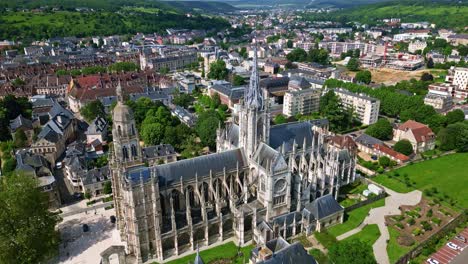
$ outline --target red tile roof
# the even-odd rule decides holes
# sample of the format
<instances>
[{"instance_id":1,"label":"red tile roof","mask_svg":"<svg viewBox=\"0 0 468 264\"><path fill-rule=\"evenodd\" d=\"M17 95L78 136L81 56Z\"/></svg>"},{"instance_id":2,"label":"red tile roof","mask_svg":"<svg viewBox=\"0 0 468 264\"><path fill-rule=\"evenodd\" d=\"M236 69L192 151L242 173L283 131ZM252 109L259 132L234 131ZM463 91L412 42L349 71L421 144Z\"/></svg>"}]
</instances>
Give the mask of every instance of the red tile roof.
<instances>
[{"instance_id":1,"label":"red tile roof","mask_svg":"<svg viewBox=\"0 0 468 264\"><path fill-rule=\"evenodd\" d=\"M392 149L384 145L378 144L374 144L374 149L386 154L390 156L403 162L405 162L409 160L410 158L407 156Z\"/></svg>"},{"instance_id":2,"label":"red tile roof","mask_svg":"<svg viewBox=\"0 0 468 264\"><path fill-rule=\"evenodd\" d=\"M404 131L411 130L417 142L424 142L430 139L433 139L435 135L431 129L427 126L421 123L417 122L413 120L409 120L399 126L398 129Z\"/></svg>"}]
</instances>

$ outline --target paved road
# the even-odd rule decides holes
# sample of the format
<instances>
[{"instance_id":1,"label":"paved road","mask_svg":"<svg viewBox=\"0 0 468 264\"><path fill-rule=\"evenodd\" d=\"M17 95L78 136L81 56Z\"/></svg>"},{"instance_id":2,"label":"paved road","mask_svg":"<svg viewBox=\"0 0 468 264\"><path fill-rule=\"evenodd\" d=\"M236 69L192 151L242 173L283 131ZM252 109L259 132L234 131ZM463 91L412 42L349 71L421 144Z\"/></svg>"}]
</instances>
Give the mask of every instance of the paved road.
<instances>
[{"instance_id":1,"label":"paved road","mask_svg":"<svg viewBox=\"0 0 468 264\"><path fill-rule=\"evenodd\" d=\"M337 237L338 240L342 240L361 231L364 226L368 224L377 224L381 235L373 245L373 251L378 264L388 264L390 263L387 252L387 241L390 237L387 227L385 225L385 216L390 215L398 215L402 213L398 208L403 205L415 205L420 202L422 195L421 191L416 190L409 193L398 193L385 187L385 191L390 195L385 198L385 206L371 209L368 216L364 220L362 224L356 228L348 232Z\"/></svg>"},{"instance_id":2,"label":"paved road","mask_svg":"<svg viewBox=\"0 0 468 264\"><path fill-rule=\"evenodd\" d=\"M62 217L65 217L82 213L88 211L91 215L95 209L97 209L105 207L110 205L113 204L113 201L109 201L111 202L108 202L92 206L90 206L86 208L79 208L75 210L66 212L59 215Z\"/></svg>"}]
</instances>

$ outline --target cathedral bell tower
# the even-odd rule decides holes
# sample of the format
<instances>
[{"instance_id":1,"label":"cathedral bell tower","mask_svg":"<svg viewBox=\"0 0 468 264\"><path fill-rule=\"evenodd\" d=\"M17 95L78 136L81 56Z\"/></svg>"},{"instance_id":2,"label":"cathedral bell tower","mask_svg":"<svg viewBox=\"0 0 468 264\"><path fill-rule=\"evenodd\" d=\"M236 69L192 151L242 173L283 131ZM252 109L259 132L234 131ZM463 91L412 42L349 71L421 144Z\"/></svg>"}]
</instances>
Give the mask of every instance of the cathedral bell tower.
<instances>
[{"instance_id":1,"label":"cathedral bell tower","mask_svg":"<svg viewBox=\"0 0 468 264\"><path fill-rule=\"evenodd\" d=\"M242 104L242 108L239 114L239 129L240 133L239 138L240 147L243 147L248 157L251 158L258 146L260 142L269 143L269 110L268 112L269 104L268 100L265 100L260 87L257 60L257 48L255 45L254 50L253 67L249 85L244 92L244 98Z\"/></svg>"},{"instance_id":2,"label":"cathedral bell tower","mask_svg":"<svg viewBox=\"0 0 468 264\"><path fill-rule=\"evenodd\" d=\"M121 88L120 79L116 91L118 101L113 111L113 126L112 130L113 138L114 160L121 165L130 165L130 163L135 163L142 162L142 153L139 141L138 133L133 113L130 107L124 104L122 86Z\"/></svg>"}]
</instances>

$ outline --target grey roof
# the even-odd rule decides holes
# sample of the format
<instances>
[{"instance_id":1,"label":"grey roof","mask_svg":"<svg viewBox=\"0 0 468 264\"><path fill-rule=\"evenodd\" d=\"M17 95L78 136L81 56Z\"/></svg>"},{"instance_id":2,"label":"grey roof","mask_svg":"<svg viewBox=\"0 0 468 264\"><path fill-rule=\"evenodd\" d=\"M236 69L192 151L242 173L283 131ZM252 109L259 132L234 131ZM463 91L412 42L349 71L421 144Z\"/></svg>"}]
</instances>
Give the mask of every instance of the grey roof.
<instances>
[{"instance_id":1,"label":"grey roof","mask_svg":"<svg viewBox=\"0 0 468 264\"><path fill-rule=\"evenodd\" d=\"M273 255L269 259L262 261L257 262L257 264L315 264L317 263L313 257L313 256L309 255L302 245L298 242L296 242L283 248L273 253Z\"/></svg>"},{"instance_id":2,"label":"grey roof","mask_svg":"<svg viewBox=\"0 0 468 264\"><path fill-rule=\"evenodd\" d=\"M48 107L52 107L54 104L54 100L51 98L39 98L41 99L37 99L32 102L32 108Z\"/></svg>"},{"instance_id":3,"label":"grey roof","mask_svg":"<svg viewBox=\"0 0 468 264\"><path fill-rule=\"evenodd\" d=\"M244 97L244 94L245 86L239 86L235 87L231 85L225 84L215 84L209 88L212 89L220 93L229 97L231 101L232 100L238 100Z\"/></svg>"},{"instance_id":4,"label":"grey roof","mask_svg":"<svg viewBox=\"0 0 468 264\"><path fill-rule=\"evenodd\" d=\"M160 145L152 146L143 148L142 151L144 157L148 159L155 158L163 156L171 155L175 154L175 151L173 146L169 144L162 144Z\"/></svg>"},{"instance_id":5,"label":"grey roof","mask_svg":"<svg viewBox=\"0 0 468 264\"><path fill-rule=\"evenodd\" d=\"M105 167L93 169L81 175L81 179L84 185L92 184L93 183L98 182L102 182L106 181L110 179L109 169L108 166L103 166Z\"/></svg>"},{"instance_id":6,"label":"grey roof","mask_svg":"<svg viewBox=\"0 0 468 264\"><path fill-rule=\"evenodd\" d=\"M344 210L344 209L334 198L331 194L330 194L323 196L316 199L311 203L307 204L304 209L307 213L314 215L315 219L319 220L326 217L336 213Z\"/></svg>"},{"instance_id":7,"label":"grey roof","mask_svg":"<svg viewBox=\"0 0 468 264\"><path fill-rule=\"evenodd\" d=\"M17 132L15 131L19 128L29 129L33 129L32 122L31 120L27 119L20 114L19 116L14 119L10 121L10 128L12 132Z\"/></svg>"},{"instance_id":8,"label":"grey roof","mask_svg":"<svg viewBox=\"0 0 468 264\"><path fill-rule=\"evenodd\" d=\"M102 117L97 116L93 121L92 121L87 130L85 133L88 135L101 134L105 133L108 125L106 120Z\"/></svg>"},{"instance_id":9,"label":"grey roof","mask_svg":"<svg viewBox=\"0 0 468 264\"><path fill-rule=\"evenodd\" d=\"M169 185L180 180L180 178L187 180L194 179L196 174L199 176L207 176L212 171L213 175L223 172L224 168L228 171L236 169L238 165L240 169L246 165L246 160L242 149L234 149L228 151L206 155L171 163L155 166L156 173L160 180L160 186Z\"/></svg>"},{"instance_id":10,"label":"grey roof","mask_svg":"<svg viewBox=\"0 0 468 264\"><path fill-rule=\"evenodd\" d=\"M279 149L282 145L284 141L285 145L285 152L292 150L294 141L295 139L298 148L302 148L303 142L306 138L306 145L310 146L312 142L312 128L315 126L324 126L328 125L328 120L324 119L319 119L310 121L289 123L278 125L272 126L270 132L270 146L275 149Z\"/></svg>"},{"instance_id":11,"label":"grey roof","mask_svg":"<svg viewBox=\"0 0 468 264\"><path fill-rule=\"evenodd\" d=\"M238 146L239 144L239 126L233 123L229 124L231 125L226 126L227 134L227 138L232 145L234 146Z\"/></svg>"},{"instance_id":12,"label":"grey roof","mask_svg":"<svg viewBox=\"0 0 468 264\"><path fill-rule=\"evenodd\" d=\"M368 147L372 147L375 143L376 144L380 145L384 143L380 140L364 133L363 133L355 139L355 142L359 144L364 145Z\"/></svg>"},{"instance_id":13,"label":"grey roof","mask_svg":"<svg viewBox=\"0 0 468 264\"><path fill-rule=\"evenodd\" d=\"M293 78L292 76L288 84L289 86L293 85L301 88L302 89L306 89L311 87L311 85L304 77L294 76Z\"/></svg>"},{"instance_id":14,"label":"grey roof","mask_svg":"<svg viewBox=\"0 0 468 264\"><path fill-rule=\"evenodd\" d=\"M289 212L291 213L284 214L280 216L275 218L273 221L273 223L278 225L280 226L284 225L285 220L286 222L287 225L293 224L295 218L297 223L298 222L301 221L302 215L301 213L297 212Z\"/></svg>"},{"instance_id":15,"label":"grey roof","mask_svg":"<svg viewBox=\"0 0 468 264\"><path fill-rule=\"evenodd\" d=\"M339 89L334 89L335 94L336 93L339 93L355 97L359 98L373 102L377 102L378 100L378 99L368 96L362 93L354 93L344 88L337 88Z\"/></svg>"}]
</instances>

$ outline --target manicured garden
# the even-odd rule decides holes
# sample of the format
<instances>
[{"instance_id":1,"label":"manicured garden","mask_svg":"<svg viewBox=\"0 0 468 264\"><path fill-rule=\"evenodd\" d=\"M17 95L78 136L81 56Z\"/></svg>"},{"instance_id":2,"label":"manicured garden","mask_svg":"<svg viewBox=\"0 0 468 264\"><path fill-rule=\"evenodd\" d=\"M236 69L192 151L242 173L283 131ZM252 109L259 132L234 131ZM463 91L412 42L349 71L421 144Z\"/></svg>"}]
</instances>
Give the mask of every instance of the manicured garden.
<instances>
[{"instance_id":1,"label":"manicured garden","mask_svg":"<svg viewBox=\"0 0 468 264\"><path fill-rule=\"evenodd\" d=\"M361 240L363 242L371 246L373 245L380 236L381 235L378 227L376 224L372 224L366 226L359 232L343 240L343 241L355 239Z\"/></svg>"},{"instance_id":2,"label":"manicured garden","mask_svg":"<svg viewBox=\"0 0 468 264\"><path fill-rule=\"evenodd\" d=\"M237 256L238 248L233 242L231 242L212 248L206 250L200 251L200 255L204 262L208 263L219 260L220 261L222 260L231 261L228 263L239 264L247 263L249 259L251 250L255 247L252 245L246 246L241 248L242 256ZM182 264L191 263L194 261L196 254L192 254L169 262L166 264Z\"/></svg>"},{"instance_id":3,"label":"manicured garden","mask_svg":"<svg viewBox=\"0 0 468 264\"><path fill-rule=\"evenodd\" d=\"M447 204L464 208L468 208L468 199L466 199L466 186L468 186L468 179L465 169L468 162L468 153L457 153L432 159L409 165L393 171L375 177L374 180L379 183L395 191L404 193L417 189L422 190L426 197L431 197Z\"/></svg>"},{"instance_id":4,"label":"manicured garden","mask_svg":"<svg viewBox=\"0 0 468 264\"><path fill-rule=\"evenodd\" d=\"M345 197L340 196L338 200L341 206L346 207L348 207L357 203L360 202L360 198L363 191L367 189L367 184L363 184L359 181L354 182L356 183L349 184L341 188L340 189L340 194L344 194L347 196Z\"/></svg>"},{"instance_id":5,"label":"manicured garden","mask_svg":"<svg viewBox=\"0 0 468 264\"><path fill-rule=\"evenodd\" d=\"M328 229L328 232L332 235L336 237L349 231L359 226L368 214L371 209L374 208L381 207L385 205L385 199L381 199L377 201L362 207L356 209L345 214L344 220L343 224L336 225Z\"/></svg>"}]
</instances>

